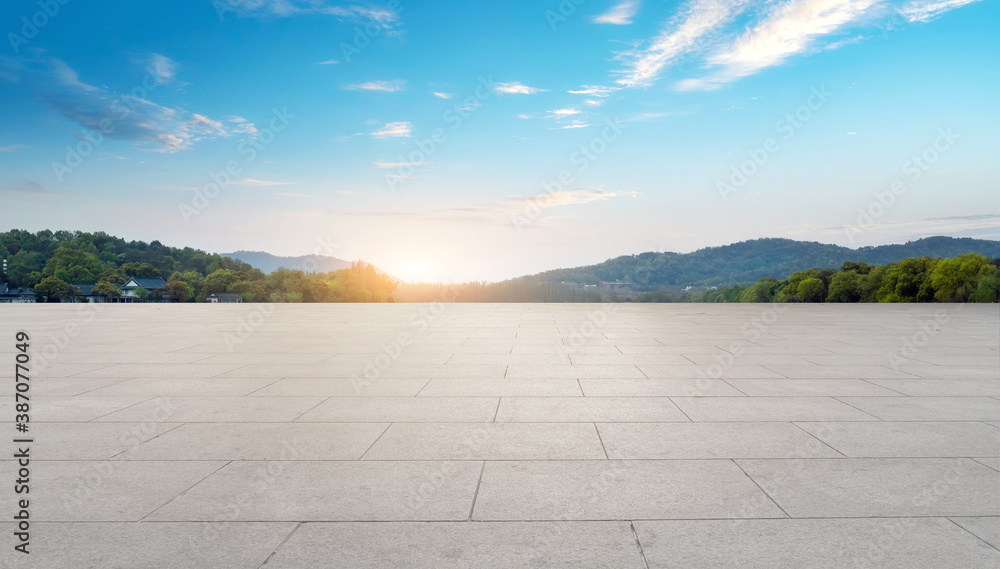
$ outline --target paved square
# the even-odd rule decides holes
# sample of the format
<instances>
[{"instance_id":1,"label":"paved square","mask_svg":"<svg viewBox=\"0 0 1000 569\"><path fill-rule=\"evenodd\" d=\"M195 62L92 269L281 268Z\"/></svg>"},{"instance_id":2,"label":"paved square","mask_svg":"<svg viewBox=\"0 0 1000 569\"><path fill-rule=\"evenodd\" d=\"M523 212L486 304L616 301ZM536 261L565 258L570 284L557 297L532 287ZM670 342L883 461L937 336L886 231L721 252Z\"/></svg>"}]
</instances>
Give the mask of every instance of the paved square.
<instances>
[{"instance_id":1,"label":"paved square","mask_svg":"<svg viewBox=\"0 0 1000 569\"><path fill-rule=\"evenodd\" d=\"M0 308L0 362L13 370L15 331L31 334L30 496L15 495L14 381L0 393L0 429L9 433L0 459L1 567L45 569L403 567L687 568L998 567L1000 556L1000 309L997 305L473 304L429 305L147 305L10 305ZM16 500L30 499L30 557L14 551Z\"/></svg>"}]
</instances>

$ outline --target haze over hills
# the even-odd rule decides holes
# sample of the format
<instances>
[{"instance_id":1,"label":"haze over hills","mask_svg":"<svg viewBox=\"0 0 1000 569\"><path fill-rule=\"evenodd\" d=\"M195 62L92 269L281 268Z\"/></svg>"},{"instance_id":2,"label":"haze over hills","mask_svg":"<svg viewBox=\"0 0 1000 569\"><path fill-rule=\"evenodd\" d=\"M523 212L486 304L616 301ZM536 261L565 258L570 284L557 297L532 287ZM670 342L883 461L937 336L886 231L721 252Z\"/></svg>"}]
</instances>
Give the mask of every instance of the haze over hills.
<instances>
[{"instance_id":1,"label":"haze over hills","mask_svg":"<svg viewBox=\"0 0 1000 569\"><path fill-rule=\"evenodd\" d=\"M229 257L251 265L267 274L282 268L312 272L326 273L351 267L351 262L334 257L314 254L299 256L278 256L262 251L249 251L241 250L230 253L218 253L224 257Z\"/></svg>"},{"instance_id":2,"label":"haze over hills","mask_svg":"<svg viewBox=\"0 0 1000 569\"><path fill-rule=\"evenodd\" d=\"M711 247L684 254L668 252L652 252L618 257L595 265L546 271L523 278L538 282L576 282L586 284L619 280L634 283L644 289L690 285L721 285L752 284L762 277L787 278L791 273L815 267L839 268L846 260L878 265L896 262L909 257L952 257L964 253L977 253L992 258L1000 258L1000 241L937 236L904 243L854 249L835 245L776 238L755 239L718 247Z\"/></svg>"}]
</instances>

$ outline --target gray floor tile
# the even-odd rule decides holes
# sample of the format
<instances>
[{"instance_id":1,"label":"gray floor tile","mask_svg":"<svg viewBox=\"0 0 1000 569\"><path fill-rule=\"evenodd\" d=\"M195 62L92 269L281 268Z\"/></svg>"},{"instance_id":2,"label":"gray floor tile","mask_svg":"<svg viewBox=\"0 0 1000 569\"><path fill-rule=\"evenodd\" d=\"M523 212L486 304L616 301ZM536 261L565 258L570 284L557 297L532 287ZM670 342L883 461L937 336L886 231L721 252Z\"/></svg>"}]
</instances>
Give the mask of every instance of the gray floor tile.
<instances>
[{"instance_id":1,"label":"gray floor tile","mask_svg":"<svg viewBox=\"0 0 1000 569\"><path fill-rule=\"evenodd\" d=\"M899 396L899 393L864 380L854 379L730 379L726 381L742 392L750 396Z\"/></svg>"},{"instance_id":2,"label":"gray floor tile","mask_svg":"<svg viewBox=\"0 0 1000 569\"><path fill-rule=\"evenodd\" d=\"M279 461L259 462L247 461L232 463L161 508L147 519L154 521L211 521L222 515L233 521L372 521L421 520L434 521L467 520L483 464L475 461L460 462L352 461L347 462Z\"/></svg>"},{"instance_id":3,"label":"gray floor tile","mask_svg":"<svg viewBox=\"0 0 1000 569\"><path fill-rule=\"evenodd\" d=\"M843 397L839 400L886 421L986 421L1000 419L1000 400L983 397Z\"/></svg>"},{"instance_id":4,"label":"gray floor tile","mask_svg":"<svg viewBox=\"0 0 1000 569\"><path fill-rule=\"evenodd\" d=\"M89 392L88 396L170 397L200 396L204 397L225 396L243 396L274 382L273 378L138 378L118 383Z\"/></svg>"},{"instance_id":5,"label":"gray floor tile","mask_svg":"<svg viewBox=\"0 0 1000 569\"><path fill-rule=\"evenodd\" d=\"M30 434L37 442L32 448L32 458L43 460L87 460L94 461L105 460L180 426L180 423L167 423L154 420L138 423L99 423L93 422L73 423L65 422L37 423L32 424Z\"/></svg>"},{"instance_id":6,"label":"gray floor tile","mask_svg":"<svg viewBox=\"0 0 1000 569\"><path fill-rule=\"evenodd\" d=\"M778 517L785 516L732 461L626 461L561 461L487 462L473 514L473 520L618 520L681 518Z\"/></svg>"},{"instance_id":7,"label":"gray floor tile","mask_svg":"<svg viewBox=\"0 0 1000 569\"><path fill-rule=\"evenodd\" d=\"M871 382L907 396L1000 396L1000 380L992 379L932 379L923 378L919 379L872 379Z\"/></svg>"},{"instance_id":8,"label":"gray floor tile","mask_svg":"<svg viewBox=\"0 0 1000 569\"><path fill-rule=\"evenodd\" d=\"M84 422L93 420L138 404L149 399L152 396L134 397L101 397L85 395L75 396L30 396L30 419L34 422ZM15 414L15 404L14 397L0 398L0 416L13 418ZM136 420L141 421L149 419L148 415Z\"/></svg>"},{"instance_id":9,"label":"gray floor tile","mask_svg":"<svg viewBox=\"0 0 1000 569\"><path fill-rule=\"evenodd\" d=\"M937 569L945 567L959 567L971 569L993 569L1000 559L996 552L942 518L898 518L888 519L798 520L713 520L635 521L635 526L649 569L729 569L735 566L748 569L839 569L859 567L886 569Z\"/></svg>"},{"instance_id":10,"label":"gray floor tile","mask_svg":"<svg viewBox=\"0 0 1000 569\"><path fill-rule=\"evenodd\" d=\"M847 456L858 457L974 457L1000 454L1000 431L982 423L972 422L923 422L819 423L801 422L799 426Z\"/></svg>"},{"instance_id":11,"label":"gray floor tile","mask_svg":"<svg viewBox=\"0 0 1000 569\"><path fill-rule=\"evenodd\" d=\"M83 461L39 461L32 464L30 480L31 495L39 498L30 500L32 521L138 521L224 465L225 461L173 461L153 462ZM13 511L16 496L13 491L0 495L0 506L5 511Z\"/></svg>"},{"instance_id":12,"label":"gray floor tile","mask_svg":"<svg viewBox=\"0 0 1000 569\"><path fill-rule=\"evenodd\" d=\"M768 365L767 368L785 377L797 379L824 378L862 379L881 378L913 378L913 375L887 366L871 365L862 366L840 365L835 366L829 365L824 366L818 365L798 366Z\"/></svg>"},{"instance_id":13,"label":"gray floor tile","mask_svg":"<svg viewBox=\"0 0 1000 569\"><path fill-rule=\"evenodd\" d=\"M988 543L994 548L1000 550L1000 517L994 516L990 517L954 517L949 518L966 530Z\"/></svg>"},{"instance_id":14,"label":"gray floor tile","mask_svg":"<svg viewBox=\"0 0 1000 569\"><path fill-rule=\"evenodd\" d=\"M644 378L643 373L634 365L617 364L597 365L578 365L510 364L504 377L512 379L531 379L535 378L566 379L598 378L607 379L625 379Z\"/></svg>"},{"instance_id":15,"label":"gray floor tile","mask_svg":"<svg viewBox=\"0 0 1000 569\"><path fill-rule=\"evenodd\" d=\"M693 421L807 421L811 420L832 421L872 421L873 417L833 398L825 397L672 397L673 402Z\"/></svg>"},{"instance_id":16,"label":"gray floor tile","mask_svg":"<svg viewBox=\"0 0 1000 569\"><path fill-rule=\"evenodd\" d=\"M699 459L722 458L779 458L803 456L812 457L840 457L842 456L791 423L738 423L601 423L597 426L610 459Z\"/></svg>"},{"instance_id":17,"label":"gray floor tile","mask_svg":"<svg viewBox=\"0 0 1000 569\"><path fill-rule=\"evenodd\" d=\"M367 569L384 568L388 566L435 569L465 569L477 567L543 567L550 569L643 569L644 565L628 522L444 522L396 522L392 523L308 523L302 525L266 566L271 569L293 569L322 566Z\"/></svg>"},{"instance_id":18,"label":"gray floor tile","mask_svg":"<svg viewBox=\"0 0 1000 569\"><path fill-rule=\"evenodd\" d=\"M505 397L501 400L496 418L497 422L660 422L688 421L687 417L666 397Z\"/></svg>"},{"instance_id":19,"label":"gray floor tile","mask_svg":"<svg viewBox=\"0 0 1000 569\"><path fill-rule=\"evenodd\" d=\"M678 365L672 366L638 364L638 368L648 377L654 379L693 379L706 376L715 379L744 378L783 378L781 374L759 365L733 365L727 366L715 364L682 366Z\"/></svg>"},{"instance_id":20,"label":"gray floor tile","mask_svg":"<svg viewBox=\"0 0 1000 569\"><path fill-rule=\"evenodd\" d=\"M736 462L792 517L987 516L1000 511L1000 492L996 472L970 459L914 458L851 458L847 459L774 460L740 459Z\"/></svg>"},{"instance_id":21,"label":"gray floor tile","mask_svg":"<svg viewBox=\"0 0 1000 569\"><path fill-rule=\"evenodd\" d=\"M488 397L334 397L327 400L298 419L297 422L491 422L495 414L499 399Z\"/></svg>"},{"instance_id":22,"label":"gray floor tile","mask_svg":"<svg viewBox=\"0 0 1000 569\"><path fill-rule=\"evenodd\" d=\"M622 379L580 379L579 383L585 395L602 397L615 396L648 396L652 397L669 396L742 396L741 392L725 381L703 377L695 379L638 379L634 380Z\"/></svg>"},{"instance_id":23,"label":"gray floor tile","mask_svg":"<svg viewBox=\"0 0 1000 569\"><path fill-rule=\"evenodd\" d=\"M117 422L130 422L147 420L165 408L166 420L173 422L290 422L325 399L321 397L284 397L267 399L256 397L171 397L154 399L133 406L127 409L103 416L98 421Z\"/></svg>"},{"instance_id":24,"label":"gray floor tile","mask_svg":"<svg viewBox=\"0 0 1000 569\"><path fill-rule=\"evenodd\" d=\"M364 460L549 460L572 459L602 459L606 458L598 433L592 423L489 423L483 424L461 423L432 424L394 423L364 456Z\"/></svg>"},{"instance_id":25,"label":"gray floor tile","mask_svg":"<svg viewBox=\"0 0 1000 569\"><path fill-rule=\"evenodd\" d=\"M289 378L271 383L267 386L248 394L255 397L321 396L323 397L336 396L415 396L429 381L425 379L378 379L360 378L351 379L315 378Z\"/></svg>"},{"instance_id":26,"label":"gray floor tile","mask_svg":"<svg viewBox=\"0 0 1000 569\"><path fill-rule=\"evenodd\" d=\"M580 385L576 379L436 379L430 380L419 393L420 396L485 396L489 397L512 396L582 396Z\"/></svg>"},{"instance_id":27,"label":"gray floor tile","mask_svg":"<svg viewBox=\"0 0 1000 569\"><path fill-rule=\"evenodd\" d=\"M32 525L31 554L7 557L7 550L0 555L6 569L38 568L109 569L183 569L197 567L211 567L215 569L246 569L259 567L297 525L291 522L277 523L220 522L216 523L126 523L122 522L78 523L39 522Z\"/></svg>"},{"instance_id":28,"label":"gray floor tile","mask_svg":"<svg viewBox=\"0 0 1000 569\"><path fill-rule=\"evenodd\" d=\"M387 428L389 424L369 423L331 423L317 424L283 423L190 423L155 439L135 447L119 456L120 460L358 460Z\"/></svg>"}]
</instances>

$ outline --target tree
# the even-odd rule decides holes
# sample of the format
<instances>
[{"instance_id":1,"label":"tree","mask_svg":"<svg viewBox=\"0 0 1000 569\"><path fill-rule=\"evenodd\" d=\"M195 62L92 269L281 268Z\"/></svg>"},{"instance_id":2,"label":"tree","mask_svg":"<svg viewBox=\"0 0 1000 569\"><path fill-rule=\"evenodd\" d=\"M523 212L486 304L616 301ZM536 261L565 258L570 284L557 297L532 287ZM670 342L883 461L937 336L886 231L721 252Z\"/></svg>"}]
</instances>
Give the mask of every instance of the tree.
<instances>
[{"instance_id":1,"label":"tree","mask_svg":"<svg viewBox=\"0 0 1000 569\"><path fill-rule=\"evenodd\" d=\"M826 296L826 287L822 280L814 277L810 277L801 281L798 286L797 297L803 302L823 302Z\"/></svg>"},{"instance_id":2,"label":"tree","mask_svg":"<svg viewBox=\"0 0 1000 569\"><path fill-rule=\"evenodd\" d=\"M43 277L54 276L61 276L64 282L75 282L86 283L95 282L104 269L100 261L95 255L77 250L60 247L55 250L42 271Z\"/></svg>"},{"instance_id":3,"label":"tree","mask_svg":"<svg viewBox=\"0 0 1000 569\"><path fill-rule=\"evenodd\" d=\"M227 269L217 269L206 277L200 293L199 298L203 300L210 294L218 292L227 292L229 287L241 279L240 273Z\"/></svg>"},{"instance_id":4,"label":"tree","mask_svg":"<svg viewBox=\"0 0 1000 569\"><path fill-rule=\"evenodd\" d=\"M132 291L132 296L140 302L144 302L148 300L151 295L151 292L143 287L138 287Z\"/></svg>"},{"instance_id":5,"label":"tree","mask_svg":"<svg viewBox=\"0 0 1000 569\"><path fill-rule=\"evenodd\" d=\"M995 269L993 274L982 277L979 281L976 291L969 300L973 302L990 303L1000 302L1000 277Z\"/></svg>"},{"instance_id":6,"label":"tree","mask_svg":"<svg viewBox=\"0 0 1000 569\"><path fill-rule=\"evenodd\" d=\"M828 293L826 301L830 302L849 303L858 302L861 296L859 288L859 276L856 270L843 270L834 275L831 279Z\"/></svg>"},{"instance_id":7,"label":"tree","mask_svg":"<svg viewBox=\"0 0 1000 569\"><path fill-rule=\"evenodd\" d=\"M121 291L119 287L108 280L100 280L92 290L92 294L102 295L109 301L113 298L117 298L121 296Z\"/></svg>"},{"instance_id":8,"label":"tree","mask_svg":"<svg viewBox=\"0 0 1000 569\"><path fill-rule=\"evenodd\" d=\"M161 277L161 273L157 268L150 264L145 262L129 262L121 265L118 270L119 273L128 277L137 277L141 278L146 277Z\"/></svg>"},{"instance_id":9,"label":"tree","mask_svg":"<svg viewBox=\"0 0 1000 569\"><path fill-rule=\"evenodd\" d=\"M929 257L920 257L918 258L909 258L893 264L886 270L880 287L876 293L877 301L882 302L931 302L934 298L934 291L929 276L939 259Z\"/></svg>"},{"instance_id":10,"label":"tree","mask_svg":"<svg viewBox=\"0 0 1000 569\"><path fill-rule=\"evenodd\" d=\"M991 275L996 269L987 257L972 253L966 253L951 259L945 259L938 262L931 274L931 283L936 291L936 297L940 300L948 302L966 302L978 288L979 280L983 277Z\"/></svg>"},{"instance_id":11,"label":"tree","mask_svg":"<svg viewBox=\"0 0 1000 569\"><path fill-rule=\"evenodd\" d=\"M186 302L190 297L190 289L187 283L179 280L173 280L168 282L167 286L163 290L164 294L171 296L178 302Z\"/></svg>"},{"instance_id":12,"label":"tree","mask_svg":"<svg viewBox=\"0 0 1000 569\"><path fill-rule=\"evenodd\" d=\"M69 292L69 284L62 280L54 276L50 276L42 279L33 289L36 294L45 298L46 302L57 302L59 298Z\"/></svg>"}]
</instances>

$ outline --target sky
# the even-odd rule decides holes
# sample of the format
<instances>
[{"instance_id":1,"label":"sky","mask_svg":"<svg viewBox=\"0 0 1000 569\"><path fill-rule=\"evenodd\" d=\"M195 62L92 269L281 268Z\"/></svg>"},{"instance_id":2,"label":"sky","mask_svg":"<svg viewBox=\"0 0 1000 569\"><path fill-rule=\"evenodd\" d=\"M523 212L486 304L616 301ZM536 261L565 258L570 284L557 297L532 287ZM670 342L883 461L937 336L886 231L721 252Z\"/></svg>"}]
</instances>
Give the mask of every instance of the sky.
<instances>
[{"instance_id":1,"label":"sky","mask_svg":"<svg viewBox=\"0 0 1000 569\"><path fill-rule=\"evenodd\" d=\"M263 0L86 3L79 0L4 1L0 16L0 229L104 231L124 238L217 252L258 249L281 255L321 254L368 261L405 280L494 280L648 251L688 251L762 237L780 237L859 247L944 235L1000 239L998 184L1000 53L1000 3L974 0L507 0L503 2Z\"/></svg>"}]
</instances>

